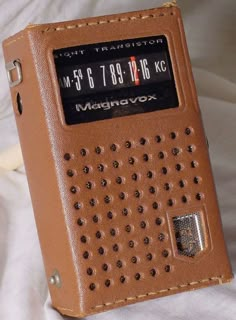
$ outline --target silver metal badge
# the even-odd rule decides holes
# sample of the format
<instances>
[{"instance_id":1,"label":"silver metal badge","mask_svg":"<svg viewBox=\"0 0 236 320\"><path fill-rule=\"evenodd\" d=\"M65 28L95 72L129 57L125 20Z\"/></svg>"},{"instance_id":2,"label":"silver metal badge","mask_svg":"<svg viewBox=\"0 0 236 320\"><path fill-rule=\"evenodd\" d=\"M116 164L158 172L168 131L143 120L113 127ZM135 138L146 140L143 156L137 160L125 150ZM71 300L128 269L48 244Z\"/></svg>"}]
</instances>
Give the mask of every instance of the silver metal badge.
<instances>
[{"instance_id":1,"label":"silver metal badge","mask_svg":"<svg viewBox=\"0 0 236 320\"><path fill-rule=\"evenodd\" d=\"M206 245L205 240L201 216L199 212L188 214L186 215L173 217L173 221L176 241L179 256L180 255L190 257L194 257L199 253L204 250Z\"/></svg>"}]
</instances>

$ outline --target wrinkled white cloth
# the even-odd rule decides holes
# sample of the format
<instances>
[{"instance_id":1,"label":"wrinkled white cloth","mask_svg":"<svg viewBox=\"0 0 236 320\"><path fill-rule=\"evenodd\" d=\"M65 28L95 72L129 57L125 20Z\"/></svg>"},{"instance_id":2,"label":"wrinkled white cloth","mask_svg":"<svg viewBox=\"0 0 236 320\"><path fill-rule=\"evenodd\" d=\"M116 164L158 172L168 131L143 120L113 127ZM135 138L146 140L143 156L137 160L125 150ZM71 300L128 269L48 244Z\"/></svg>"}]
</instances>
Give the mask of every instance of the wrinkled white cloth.
<instances>
[{"instance_id":1,"label":"wrinkled white cloth","mask_svg":"<svg viewBox=\"0 0 236 320\"><path fill-rule=\"evenodd\" d=\"M183 13L189 47L205 126L210 145L210 151L217 188L227 246L234 271L236 272L236 133L236 66L235 62L236 52L235 32L236 28L236 0L179 0ZM67 319L51 308L46 279L41 256L24 168L14 171L0 173L0 320L58 320ZM121 319L140 320L146 319L151 320L199 320L236 320L236 279L231 284L213 287L145 302L90 317L95 320ZM134 0L84 0L56 1L44 0L40 1L32 0L0 0L0 41L23 28L29 23L41 23L75 19L82 17L129 11L160 6L161 1L151 0L140 1ZM0 151L14 145L18 140L11 104L8 85L5 72L2 51L0 51Z\"/></svg>"}]
</instances>

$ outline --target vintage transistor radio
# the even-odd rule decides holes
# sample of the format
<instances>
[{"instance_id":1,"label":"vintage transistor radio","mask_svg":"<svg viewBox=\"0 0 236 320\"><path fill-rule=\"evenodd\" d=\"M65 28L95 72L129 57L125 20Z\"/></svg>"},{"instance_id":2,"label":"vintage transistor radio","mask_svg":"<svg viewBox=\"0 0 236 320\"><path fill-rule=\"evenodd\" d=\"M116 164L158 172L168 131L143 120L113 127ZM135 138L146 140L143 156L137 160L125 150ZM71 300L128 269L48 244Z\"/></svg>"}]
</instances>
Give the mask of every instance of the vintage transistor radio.
<instances>
[{"instance_id":1,"label":"vintage transistor radio","mask_svg":"<svg viewBox=\"0 0 236 320\"><path fill-rule=\"evenodd\" d=\"M149 299L230 281L233 277L227 255L209 158L207 142L202 123L180 12L177 7L170 6L151 10L43 25L31 25L18 34L6 40L3 45L6 64L16 118L48 281L53 304L61 313L73 316L84 316Z\"/></svg>"}]
</instances>

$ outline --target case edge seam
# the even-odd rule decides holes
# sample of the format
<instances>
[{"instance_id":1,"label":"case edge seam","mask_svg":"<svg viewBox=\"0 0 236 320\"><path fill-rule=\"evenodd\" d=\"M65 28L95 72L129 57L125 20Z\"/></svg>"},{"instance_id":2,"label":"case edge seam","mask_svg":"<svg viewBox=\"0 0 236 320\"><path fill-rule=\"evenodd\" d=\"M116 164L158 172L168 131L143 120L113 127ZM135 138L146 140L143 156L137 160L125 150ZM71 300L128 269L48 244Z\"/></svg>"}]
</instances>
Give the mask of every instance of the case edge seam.
<instances>
[{"instance_id":1,"label":"case edge seam","mask_svg":"<svg viewBox=\"0 0 236 320\"><path fill-rule=\"evenodd\" d=\"M153 18L163 17L167 15L163 12L159 14L154 14L135 16L130 16L123 18L119 18L107 20L96 20L98 21L84 23L71 25L61 26L59 26L55 28L48 28L40 31L43 33L61 31L71 29L75 29L84 27L91 26L106 24L115 23L126 22L136 20L143 20ZM170 15L174 14L173 13L172 11Z\"/></svg>"},{"instance_id":2,"label":"case edge seam","mask_svg":"<svg viewBox=\"0 0 236 320\"><path fill-rule=\"evenodd\" d=\"M218 280L221 285L222 283L222 279L225 277L221 275L222 276L212 277L208 278L197 281L195 281L188 283L182 284L172 287L160 290L155 292L151 292L144 294L132 297L128 297L124 299L120 300L116 300L115 302L110 302L98 305L92 308L93 309L102 307L114 304L122 303L122 302L135 300L143 298L147 296L156 295L160 293L162 293L170 291L174 291L185 287L192 286L206 282L216 281Z\"/></svg>"},{"instance_id":3,"label":"case edge seam","mask_svg":"<svg viewBox=\"0 0 236 320\"><path fill-rule=\"evenodd\" d=\"M49 32L53 32L66 30L77 29L85 27L100 25L114 23L118 23L131 21L136 20L142 20L167 16L167 14L163 12L159 14L140 15L138 16L130 16L123 18L122 17L114 19L104 20L97 20L97 21L71 25L59 26L55 28L48 27L48 28L41 30L40 30L42 34ZM17 42L18 41L23 38L24 38L24 35L22 35L18 37L5 43L4 46L7 47L13 43ZM174 11L171 11L169 15L174 15Z\"/></svg>"},{"instance_id":4,"label":"case edge seam","mask_svg":"<svg viewBox=\"0 0 236 320\"><path fill-rule=\"evenodd\" d=\"M198 284L201 284L206 282L217 281L220 283L218 284L223 284L224 275L213 277L212 277L204 279L197 281L195 281L188 283L177 285L177 286L164 289L154 292L149 292L145 294L129 297L111 302L107 302L90 308L93 310L100 308L107 307L112 305L135 300L141 299L146 297L151 296L157 295L161 293L165 293L165 292L178 290L189 286L194 286ZM62 311L67 311L74 312L72 311L74 310L61 307L57 307L58 310L64 312ZM72 316L78 317L82 316L80 315L82 314L77 314Z\"/></svg>"}]
</instances>

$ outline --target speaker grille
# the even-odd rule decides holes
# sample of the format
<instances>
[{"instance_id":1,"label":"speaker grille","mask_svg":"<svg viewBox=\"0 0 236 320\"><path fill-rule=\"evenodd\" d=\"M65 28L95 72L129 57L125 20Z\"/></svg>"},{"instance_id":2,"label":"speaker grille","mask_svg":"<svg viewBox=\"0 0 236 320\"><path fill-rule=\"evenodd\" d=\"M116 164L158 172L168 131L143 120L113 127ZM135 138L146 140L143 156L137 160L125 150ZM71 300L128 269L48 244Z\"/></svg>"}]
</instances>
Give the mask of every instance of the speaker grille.
<instances>
[{"instance_id":1,"label":"speaker grille","mask_svg":"<svg viewBox=\"0 0 236 320\"><path fill-rule=\"evenodd\" d=\"M203 181L201 174L201 164L198 155L196 132L191 126L177 131L172 131L166 134L158 134L151 136L141 136L136 139L127 138L122 141L111 141L103 145L79 145L77 152L70 152L66 151L63 155L63 160L66 164L66 172L71 211L78 230L76 234L81 254L79 258L84 260L82 273L88 277L88 290L93 291L103 287L109 288L128 285L133 286L144 279L151 282L157 277L167 277L169 273L174 272L172 265L173 253L171 248L170 237L166 214L170 209L179 208L183 211L186 205L196 206L205 197L201 189Z\"/></svg>"}]
</instances>

